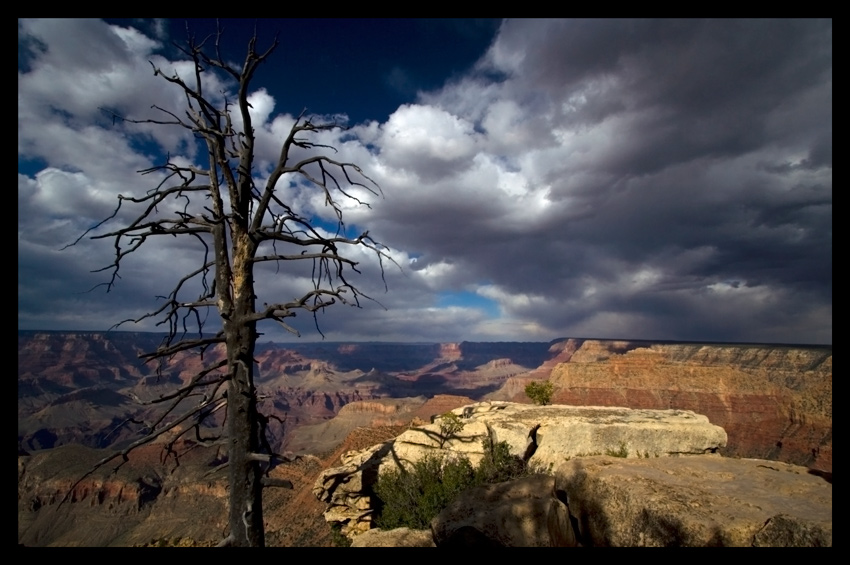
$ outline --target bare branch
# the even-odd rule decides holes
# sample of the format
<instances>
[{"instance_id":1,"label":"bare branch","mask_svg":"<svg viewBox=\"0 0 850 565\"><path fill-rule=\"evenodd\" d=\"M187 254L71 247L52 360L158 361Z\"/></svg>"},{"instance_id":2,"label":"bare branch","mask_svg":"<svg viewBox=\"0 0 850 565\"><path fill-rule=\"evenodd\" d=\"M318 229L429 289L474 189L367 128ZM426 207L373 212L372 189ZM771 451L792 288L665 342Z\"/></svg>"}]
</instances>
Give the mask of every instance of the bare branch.
<instances>
[{"instance_id":1,"label":"bare branch","mask_svg":"<svg viewBox=\"0 0 850 565\"><path fill-rule=\"evenodd\" d=\"M220 332L215 336L210 338L206 338L190 340L184 340L172 345L160 347L157 351L149 353L141 354L139 358L146 359L152 359L174 355L179 352L219 343L225 343L224 335Z\"/></svg>"},{"instance_id":2,"label":"bare branch","mask_svg":"<svg viewBox=\"0 0 850 565\"><path fill-rule=\"evenodd\" d=\"M197 388L217 384L226 379L226 374L211 381L201 381L201 379L208 374L227 365L227 359L223 359L201 370L191 379L189 384L176 390L172 393L166 395L162 395L155 399L147 401L142 401L141 404L155 404L176 398L184 398L190 393L194 392Z\"/></svg>"},{"instance_id":3,"label":"bare branch","mask_svg":"<svg viewBox=\"0 0 850 565\"><path fill-rule=\"evenodd\" d=\"M204 409L207 405L202 405L188 412L169 424L155 431L153 431L124 449L102 459L98 462L84 475L73 484L60 502L60 505L67 501L73 493L75 488L84 480L103 466L121 456L122 461L117 467L113 469L113 473L115 472L129 460L128 454L140 446L150 443L160 436L176 427L185 421Z\"/></svg>"}]
</instances>

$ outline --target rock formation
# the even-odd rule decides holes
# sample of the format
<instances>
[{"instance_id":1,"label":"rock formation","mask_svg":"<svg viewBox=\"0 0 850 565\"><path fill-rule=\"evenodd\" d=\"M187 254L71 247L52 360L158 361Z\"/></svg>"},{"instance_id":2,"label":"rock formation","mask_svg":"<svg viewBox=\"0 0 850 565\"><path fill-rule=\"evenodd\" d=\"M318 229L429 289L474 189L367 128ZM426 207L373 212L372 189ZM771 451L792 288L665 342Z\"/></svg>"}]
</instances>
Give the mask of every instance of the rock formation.
<instances>
[{"instance_id":1,"label":"rock formation","mask_svg":"<svg viewBox=\"0 0 850 565\"><path fill-rule=\"evenodd\" d=\"M423 545L430 534L436 547L612 547L705 547L716 546L759 547L832 547L832 485L803 467L763 460L725 458L715 454L675 458L629 459L601 456L574 458L560 467L554 476L537 476L471 489L464 493L432 520L430 531L418 531L415 538ZM407 545L406 539L369 533L354 539L357 546L379 545L384 546ZM407 538L415 534L405 530Z\"/></svg>"},{"instance_id":2,"label":"rock formation","mask_svg":"<svg viewBox=\"0 0 850 565\"><path fill-rule=\"evenodd\" d=\"M467 397L451 395L436 395L429 400L422 396L411 398L388 398L365 401L353 401L343 406L336 417L322 423L295 427L289 433L287 447L295 453L322 453L331 449L343 441L346 436L358 427L407 426L411 424L420 425L428 422L433 415L444 413L452 409L472 403L474 401Z\"/></svg>"},{"instance_id":3,"label":"rock formation","mask_svg":"<svg viewBox=\"0 0 850 565\"><path fill-rule=\"evenodd\" d=\"M441 547L530 547L575 546L576 542L569 522L566 505L552 495L553 477L546 475L535 475L507 482L477 487L464 492L431 521L431 531L435 545Z\"/></svg>"},{"instance_id":4,"label":"rock formation","mask_svg":"<svg viewBox=\"0 0 850 565\"><path fill-rule=\"evenodd\" d=\"M475 400L499 387L507 378L527 371L541 363L547 355L545 343L502 343L480 344L466 342L454 344L331 344L325 343L259 344L255 355L257 385L263 400L262 409L271 416L268 431L271 446L279 451L310 451L303 442L290 446L298 428L331 420L348 403L386 398L429 397L455 392ZM163 335L151 333L115 332L52 332L18 331L18 418L19 446L25 449L43 449L73 443L99 448L121 447L138 438L138 427L120 425L129 420L149 420L157 407L141 407L135 399L148 400L169 392L187 381L204 364L196 352L181 352L161 365L140 363L138 354L156 349ZM205 353L206 363L224 357L223 347L210 347Z\"/></svg>"},{"instance_id":5,"label":"rock formation","mask_svg":"<svg viewBox=\"0 0 850 565\"><path fill-rule=\"evenodd\" d=\"M462 343L443 344L317 343L259 344L256 352L258 385L266 399L262 408L287 422L285 426L271 418L272 445L280 450L291 449L286 444L297 427L325 422L351 402L377 399L458 394L477 400L508 400L527 403L523 388L531 380L551 379L557 388L553 401L561 404L690 410L706 416L729 433L724 455L775 459L832 472L832 347L590 340L570 338L546 343ZM19 445L26 449L42 449L75 442L94 447L121 446L136 438L138 430L118 426L128 419L150 419L132 397L152 398L187 380L200 365L199 356L186 352L174 356L158 375L157 366L140 364L137 354L157 348L161 335L126 332L18 332L18 415ZM213 347L207 351L208 361L223 352Z\"/></svg>"},{"instance_id":6,"label":"rock formation","mask_svg":"<svg viewBox=\"0 0 850 565\"><path fill-rule=\"evenodd\" d=\"M728 446L722 451L723 455L772 459L813 467L828 472L832 471L832 352L830 347L729 344L657 343L634 341L566 340L555 347L559 361L547 375L543 367L525 376L509 379L500 392L491 394L487 398L524 401L524 387L529 381L549 378L556 388L552 401L561 404L661 409L673 408L690 410L707 416L711 422L724 428L728 435Z\"/></svg>"},{"instance_id":7,"label":"rock formation","mask_svg":"<svg viewBox=\"0 0 850 565\"><path fill-rule=\"evenodd\" d=\"M617 453L627 457L662 457L713 452L725 445L726 435L722 429L709 423L705 417L687 411L563 406L534 406L504 402L483 402L452 410L464 419L465 427L453 437L441 437L439 422L412 428L390 441L360 452L346 454L342 459L342 466L326 470L315 483L314 492L319 499L330 504L324 517L330 522L338 522L345 534L355 535L370 528L373 513L371 489L379 474L419 460L428 454L465 455L475 466L484 455L482 440L489 437L495 442L507 442L510 452L542 467L554 468L572 457L602 453Z\"/></svg>"},{"instance_id":8,"label":"rock formation","mask_svg":"<svg viewBox=\"0 0 850 565\"><path fill-rule=\"evenodd\" d=\"M187 445L176 447L182 454L178 468L172 458L163 463L161 445L144 446L131 453L129 461L113 474L116 462L107 465L80 483L69 501L59 507L59 503L73 483L110 452L72 445L18 456L18 542L27 546L102 546L177 545L208 546L218 544L226 533L227 473L221 466L223 453L217 448ZM378 428L359 428L351 433L337 449L323 457L305 456L272 469L271 478L291 481L295 487L265 489L263 502L267 545L274 547L332 547L334 538L322 514L325 507L312 493L312 487L321 470L338 463L341 453L370 446L396 436L407 426Z\"/></svg>"},{"instance_id":9,"label":"rock formation","mask_svg":"<svg viewBox=\"0 0 850 565\"><path fill-rule=\"evenodd\" d=\"M356 426L426 424L434 416L483 399L528 402L523 390L528 381L550 379L557 386L553 401L576 406L617 407L694 411L728 432L727 446L717 448L722 455L768 459L809 466L814 474L832 479L832 347L563 339L547 343L462 343L444 344L317 343L259 344L256 354L258 382L267 411L285 421L271 420L272 444L279 451L290 450L289 441L301 453L332 450ZM180 353L158 371L156 365L140 365L137 354L157 348L161 335L127 332L18 332L18 451L35 453L18 459L27 471L19 476L19 526L27 526L26 542L41 539L60 544L79 538L78 523L95 522L112 544L120 537L110 529L120 521L123 528L140 519L138 531L153 532L167 522L171 485L168 474L140 471L137 476L83 483L75 508L90 504L88 513L49 518L62 473L57 469L48 477L38 470L49 448L70 444L117 448L138 438L139 426L121 424L129 418L148 421L152 407L141 407L133 398L152 398L186 381L201 364L196 354ZM480 438L485 431L510 442L516 455L532 447L543 461L549 443L572 445L577 455L626 451L631 457L645 442L634 425L628 434L611 424L611 439L599 437L601 426L583 437L578 426L560 439L553 428L539 427L532 442L527 435L535 424L504 426L494 421L482 427L473 417L458 438L445 438L445 447L464 448L473 461L480 453ZM398 444L397 451L434 451L441 440L434 432L438 427L418 425L420 431ZM289 544L319 537L288 533L292 527L270 531L269 540ZM268 497L271 504L293 504L288 491ZM298 505L320 511L323 505L308 490L310 505L299 499ZM373 452L359 463L377 473ZM160 487L157 502L138 505ZM75 465L65 460L65 487ZM658 452L676 452L678 446L658 446ZM223 353L211 347L207 361ZM52 461L60 461L67 453L59 450ZM649 446L640 455L653 455ZM349 453L348 463L360 457Z\"/></svg>"},{"instance_id":10,"label":"rock formation","mask_svg":"<svg viewBox=\"0 0 850 565\"><path fill-rule=\"evenodd\" d=\"M412 530L408 528L397 528L392 530L370 530L356 537L351 543L351 547L435 547L433 537L430 531L420 530Z\"/></svg>"},{"instance_id":11,"label":"rock formation","mask_svg":"<svg viewBox=\"0 0 850 565\"><path fill-rule=\"evenodd\" d=\"M28 546L130 546L164 538L191 538L199 542L211 544L219 540L226 523L226 473L205 474L215 469L217 450L199 448L185 453L178 468L172 459L164 466L161 462L161 445L146 446L134 452L131 462L112 473L118 462L112 462L81 481L72 491L71 487L104 456L104 452L77 445L70 445L19 457L18 500L18 542ZM59 504L69 494L67 502Z\"/></svg>"},{"instance_id":12,"label":"rock formation","mask_svg":"<svg viewBox=\"0 0 850 565\"><path fill-rule=\"evenodd\" d=\"M772 461L711 456L668 459L628 460L600 456L571 460L556 470L555 495L567 504L580 544L591 546L832 546L832 484L800 467Z\"/></svg>"}]
</instances>

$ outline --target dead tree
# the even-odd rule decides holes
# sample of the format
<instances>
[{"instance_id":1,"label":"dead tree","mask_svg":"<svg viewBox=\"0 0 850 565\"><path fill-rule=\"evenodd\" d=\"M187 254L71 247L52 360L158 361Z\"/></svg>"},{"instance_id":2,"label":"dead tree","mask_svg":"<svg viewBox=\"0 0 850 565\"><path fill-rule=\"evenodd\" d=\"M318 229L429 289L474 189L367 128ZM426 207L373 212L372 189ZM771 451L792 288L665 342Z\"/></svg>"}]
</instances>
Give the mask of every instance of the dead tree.
<instances>
[{"instance_id":1,"label":"dead tree","mask_svg":"<svg viewBox=\"0 0 850 565\"><path fill-rule=\"evenodd\" d=\"M300 311L315 314L336 302L359 306L361 299L370 299L348 280L352 272L360 273L350 251L357 246L373 251L383 273L384 259L392 261L387 248L370 237L367 231L355 237L346 237L341 202L345 199L367 206L353 191L354 186L379 196L380 189L357 165L333 159L334 148L314 142L316 133L342 128L339 123L315 122L301 114L283 142L268 180L261 184L254 180L255 137L248 99L250 84L258 66L268 59L278 44L277 37L267 51L257 52L257 33L249 40L247 55L240 70L226 63L219 50L220 31L198 42L191 34L181 51L194 62L193 77L167 73L152 64L154 73L185 94L185 108L175 110L153 106L163 117L156 119L134 119L111 112L113 120L184 128L205 145L209 162L201 166L170 159L164 164L139 173L162 173L166 179L145 195L120 195L114 213L78 238L111 239L115 251L113 263L99 270L112 275L104 284L107 292L116 284L123 261L142 246L167 237L192 238L199 246L198 266L181 277L159 307L136 320L125 320L119 324L152 318L169 330L158 350L141 355L147 361L165 360L181 352L224 344L227 359L211 362L186 385L154 401L165 403L160 418L146 424L146 435L125 450L101 461L99 466L118 457L126 458L131 450L167 433L181 435L195 429L219 409L226 408L223 436L227 447L229 475L229 534L222 544L240 546L264 546L262 495L264 465L277 457L266 448L265 424L269 419L260 412L254 378L254 354L259 322L272 321L297 334L286 321ZM312 288L290 301L256 304L255 275L260 264L311 264ZM335 235L323 230L286 200L291 181L306 183L322 193L326 204L335 212L338 227ZM237 84L233 100L204 90L204 77L213 72L221 73ZM135 219L104 234L96 232L130 206ZM207 323L207 312L217 312L221 325ZM188 397L203 398L186 409ZM215 325L216 332L204 332L205 325ZM190 289L201 290L187 299Z\"/></svg>"}]
</instances>

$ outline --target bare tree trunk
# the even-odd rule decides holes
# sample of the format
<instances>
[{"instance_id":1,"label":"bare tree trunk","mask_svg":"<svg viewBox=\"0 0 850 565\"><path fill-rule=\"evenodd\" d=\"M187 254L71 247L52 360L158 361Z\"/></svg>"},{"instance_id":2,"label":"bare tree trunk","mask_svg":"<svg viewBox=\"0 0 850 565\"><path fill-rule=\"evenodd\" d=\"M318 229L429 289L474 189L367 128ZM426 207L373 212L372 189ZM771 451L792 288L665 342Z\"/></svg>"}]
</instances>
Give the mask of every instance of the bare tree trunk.
<instances>
[{"instance_id":1,"label":"bare tree trunk","mask_svg":"<svg viewBox=\"0 0 850 565\"><path fill-rule=\"evenodd\" d=\"M231 312L222 316L229 364L232 377L228 385L228 439L230 447L229 464L229 522L233 546L264 547L264 527L262 501L262 473L259 462L254 456L260 453L260 427L258 414L256 389L254 385L254 354L257 335L255 321L248 321L255 308L252 258L255 253L255 247L247 234L247 206L237 206L238 213L231 223L233 265L230 284L232 289ZM250 187L245 182L242 198L239 203L250 199Z\"/></svg>"},{"instance_id":2,"label":"bare tree trunk","mask_svg":"<svg viewBox=\"0 0 850 565\"><path fill-rule=\"evenodd\" d=\"M262 474L259 462L250 457L259 452L259 427L257 413L257 402L253 380L253 354L254 346L253 327L242 327L240 331L230 331L228 337L228 355L233 375L228 387L227 425L229 448L229 522L232 539L231 544L235 546L264 546L264 531L262 501Z\"/></svg>"},{"instance_id":3,"label":"bare tree trunk","mask_svg":"<svg viewBox=\"0 0 850 565\"><path fill-rule=\"evenodd\" d=\"M394 262L386 247L372 239L367 230L356 237L344 236L343 211L335 195L369 207L344 187L357 188L378 196L381 189L353 163L341 162L319 152L293 159L289 151L336 150L311 140L311 135L345 128L335 123L315 123L299 114L280 150L280 156L265 184L257 186L252 178L255 140L247 94L255 69L277 48L277 38L265 53L255 51L256 35L250 39L247 56L241 71L226 64L218 51L220 28L216 33L215 58L204 53L205 40L198 43L190 34L186 47L176 46L194 61L194 78L185 80L179 74L166 75L152 63L155 75L178 87L186 95L187 107L182 113L158 107L164 119L132 120L110 113L122 122L180 126L207 144L208 168L171 162L141 171L145 174L161 170L167 178L142 197L120 196L113 214L84 233L72 245L116 216L123 205L144 207L131 222L111 232L90 236L94 239L114 238L115 260L102 270L113 270L106 290L115 285L122 260L151 238L164 235L193 237L201 244L199 265L180 279L159 308L125 324L162 316L158 324L168 324L168 336L156 351L140 355L145 360L163 360L193 348L202 354L209 346L225 344L227 362L216 361L200 370L187 385L149 402L169 403L145 436L127 448L98 462L92 471L120 456L126 462L129 451L177 428L179 432L168 449L187 431L196 429L226 401L226 433L229 467L229 534L220 545L264 546L261 461L270 462L274 455L264 437L266 417L259 413L254 377L254 354L259 320L272 320L298 336L298 331L285 322L299 311L315 313L337 302L360 307L360 298L372 299L346 280L349 272L360 273L357 262L343 250L361 246L376 254L383 275L383 259ZM254 265L311 261L313 288L293 300L267 303L257 312L254 284ZM317 188L338 217L337 235L326 235L284 201L286 188L296 181ZM216 69L239 81L236 102L217 107L204 93L201 73ZM214 307L219 313L223 328L213 335L204 334L205 313ZM166 420L170 413L180 414L181 402L202 392L204 400L176 419ZM172 216L158 208L173 198L185 203ZM198 297L187 298L188 287L199 282L204 292ZM233 130L233 112L241 117L242 131ZM214 284L209 284L208 275L214 270ZM196 330L198 337L186 337L187 332Z\"/></svg>"}]
</instances>

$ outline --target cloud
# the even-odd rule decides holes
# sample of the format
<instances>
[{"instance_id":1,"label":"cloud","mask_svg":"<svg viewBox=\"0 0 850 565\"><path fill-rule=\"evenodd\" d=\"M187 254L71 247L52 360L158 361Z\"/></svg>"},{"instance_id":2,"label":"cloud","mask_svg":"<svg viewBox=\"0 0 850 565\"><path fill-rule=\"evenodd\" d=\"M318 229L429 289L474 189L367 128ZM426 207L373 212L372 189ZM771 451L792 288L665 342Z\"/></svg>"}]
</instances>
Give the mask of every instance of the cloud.
<instances>
[{"instance_id":1,"label":"cloud","mask_svg":"<svg viewBox=\"0 0 850 565\"><path fill-rule=\"evenodd\" d=\"M490 174L452 174L450 191L440 182L411 182L400 191L409 200L388 215L417 210L393 236L422 250L421 264L460 264L468 276L454 285L489 279L499 290L497 298L509 313L545 324L551 332L605 334L619 324L622 330L671 338L722 335L776 337L776 332L757 330L749 321L776 307L812 322L791 297L802 291L820 313L831 301L831 141L831 25L822 21L703 22L508 20L493 44L478 66L479 72L422 97L424 103L472 121L477 153L468 162L491 166ZM708 292L729 277L744 281L777 300L747 300L752 294ZM796 339L830 335L831 321L822 315ZM688 328L663 313L679 309L676 316L707 321ZM798 163L771 171L759 163ZM499 82L487 82L487 73L502 76ZM423 205L429 197L439 205Z\"/></svg>"},{"instance_id":2,"label":"cloud","mask_svg":"<svg viewBox=\"0 0 850 565\"><path fill-rule=\"evenodd\" d=\"M475 153L476 135L470 122L464 119L438 108L420 105L404 105L394 112L382 127L382 135L378 142L381 148L381 159L389 166L411 172L423 180L432 181L458 174L466 169Z\"/></svg>"},{"instance_id":3,"label":"cloud","mask_svg":"<svg viewBox=\"0 0 850 565\"><path fill-rule=\"evenodd\" d=\"M389 245L402 270L386 268L387 294L378 264L366 253L353 251L364 273L356 283L388 309L367 301L362 310L332 309L318 316L329 339L546 340L561 336L832 343L832 23L828 20L529 20L505 20L476 65L391 111L387 119L322 133L315 142L337 147L337 160L357 163L380 187L379 196L357 187L350 193L371 205L369 209L335 192L352 234L364 230ZM117 194L142 194L162 178L134 174L157 163L162 151L189 162L200 155L196 141L180 128L113 123L101 106L146 120L152 102L176 109L186 102L178 90L154 75L149 62L191 81L190 64L163 50L164 27L150 38L136 29L111 26L97 20L23 21L18 25L25 65L19 64L19 160L46 162L35 174L19 174L19 250L29 254L19 265L19 327L35 327L60 277L82 287L85 271L54 251L112 211ZM166 288L198 259L189 243L168 242L165 248L145 251L128 281L125 310L136 312L159 284ZM277 107L275 84L259 83L249 98L257 141L255 181L265 182L296 116ZM277 186L293 209L331 229L335 218L320 191L288 175ZM310 284L308 265L287 264L278 271L264 265L257 289L265 296L293 297ZM496 309L440 301L447 293L492 299ZM66 324L85 321L85 301L62 300ZM101 266L112 261L109 245L71 254ZM227 92L233 85L210 74L209 92ZM400 60L389 79L404 87L407 66ZM295 322L309 335L313 317L301 315ZM109 311L88 309L107 320Z\"/></svg>"}]
</instances>

